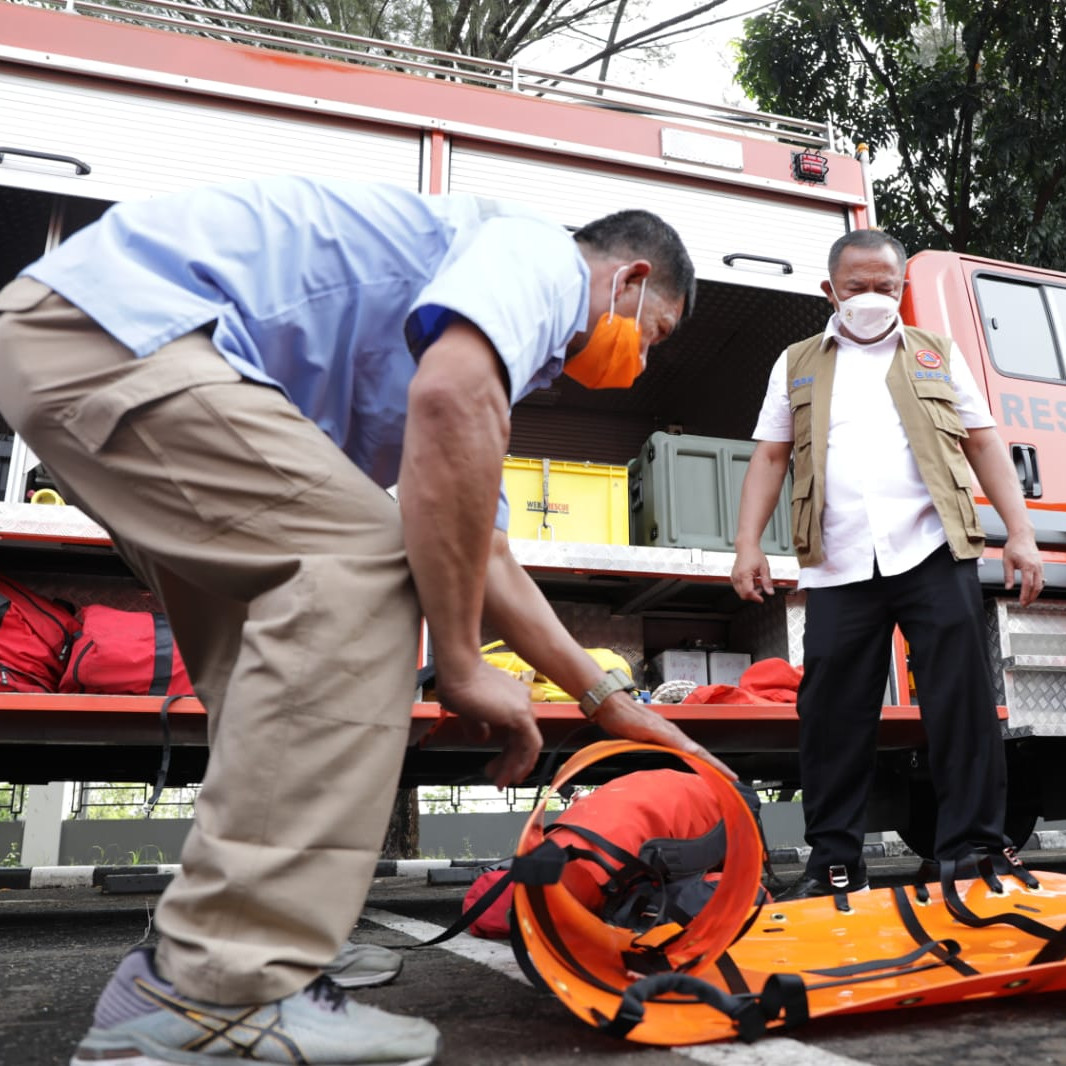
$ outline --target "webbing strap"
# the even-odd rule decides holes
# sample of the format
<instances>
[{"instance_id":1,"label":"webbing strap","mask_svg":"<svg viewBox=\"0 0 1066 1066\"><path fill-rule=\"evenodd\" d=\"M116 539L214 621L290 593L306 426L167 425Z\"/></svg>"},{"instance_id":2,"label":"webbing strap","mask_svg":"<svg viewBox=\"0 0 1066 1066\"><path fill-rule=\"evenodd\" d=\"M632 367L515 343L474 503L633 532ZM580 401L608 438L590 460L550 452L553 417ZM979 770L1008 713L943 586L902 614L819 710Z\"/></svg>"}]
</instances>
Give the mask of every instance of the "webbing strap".
<instances>
[{"instance_id":1,"label":"webbing strap","mask_svg":"<svg viewBox=\"0 0 1066 1066\"><path fill-rule=\"evenodd\" d=\"M1051 937L1044 946L1030 961L1028 965L1037 965L1045 963L1062 961L1066 956L1066 925Z\"/></svg>"},{"instance_id":2,"label":"webbing strap","mask_svg":"<svg viewBox=\"0 0 1066 1066\"><path fill-rule=\"evenodd\" d=\"M555 822L545 830L546 837L554 830L563 831L571 831L593 844L625 867L632 865L644 866L639 859L630 852L611 841L602 835L587 827L575 824ZM600 865L612 872L611 868L605 865L601 858Z\"/></svg>"},{"instance_id":3,"label":"webbing strap","mask_svg":"<svg viewBox=\"0 0 1066 1066\"><path fill-rule=\"evenodd\" d=\"M544 893L539 887L527 886L526 894L535 918L543 934L560 958L564 960L571 972L594 987L616 995L622 995L622 991L607 983L590 972L572 953L554 923L546 904Z\"/></svg>"},{"instance_id":4,"label":"webbing strap","mask_svg":"<svg viewBox=\"0 0 1066 1066\"><path fill-rule=\"evenodd\" d=\"M718 869L724 861L726 853L726 835L724 823L720 820L713 828L701 836L688 839L659 837L645 841L637 856L644 862L675 879Z\"/></svg>"},{"instance_id":5,"label":"webbing strap","mask_svg":"<svg viewBox=\"0 0 1066 1066\"><path fill-rule=\"evenodd\" d=\"M920 945L913 951L897 957L876 959L839 967L823 968L805 968L804 972L835 978L852 978L870 974L874 975L872 979L879 979L884 976L884 970L899 970L909 966L927 954L932 954L939 957L944 954L958 955L962 948L955 940L929 941ZM821 985L813 987L829 987Z\"/></svg>"},{"instance_id":6,"label":"webbing strap","mask_svg":"<svg viewBox=\"0 0 1066 1066\"><path fill-rule=\"evenodd\" d=\"M554 994L533 963L529 955L528 949L523 938L518 924L512 912L509 928L509 937L513 953L518 964L523 973L537 991L549 994Z\"/></svg>"},{"instance_id":7,"label":"webbing strap","mask_svg":"<svg viewBox=\"0 0 1066 1066\"><path fill-rule=\"evenodd\" d=\"M940 860L941 872L941 881L944 903L952 917L966 925L979 928L999 924L1009 925L1032 936L1052 942L1061 931L1025 916L1005 911L983 918L971 910L962 900L955 885L955 880L958 875L958 863L954 860ZM992 870L990 857L984 857L978 864L978 871L994 891L997 884L1002 889Z\"/></svg>"},{"instance_id":8,"label":"webbing strap","mask_svg":"<svg viewBox=\"0 0 1066 1066\"><path fill-rule=\"evenodd\" d=\"M407 946L412 947L425 947L439 944L452 938L467 928L491 907L510 886L517 882L529 885L555 884L560 880L564 868L570 857L568 851L549 841L545 841L529 854L511 859L504 876L500 878L488 889L450 926L432 939Z\"/></svg>"},{"instance_id":9,"label":"webbing strap","mask_svg":"<svg viewBox=\"0 0 1066 1066\"><path fill-rule=\"evenodd\" d=\"M492 906L513 882L513 871L509 869L504 876L499 879L454 922L449 927L432 939L405 946L412 948L418 948L436 945L452 938L467 928Z\"/></svg>"},{"instance_id":10,"label":"webbing strap","mask_svg":"<svg viewBox=\"0 0 1066 1066\"><path fill-rule=\"evenodd\" d=\"M157 612L152 612L154 631L155 652L153 666L153 673L147 695L166 695L172 674L174 646L173 634L165 616Z\"/></svg>"},{"instance_id":11,"label":"webbing strap","mask_svg":"<svg viewBox=\"0 0 1066 1066\"><path fill-rule=\"evenodd\" d=\"M737 994L750 992L750 988L746 981L740 968L729 954L725 952L717 959L715 964L730 992Z\"/></svg>"},{"instance_id":12,"label":"webbing strap","mask_svg":"<svg viewBox=\"0 0 1066 1066\"><path fill-rule=\"evenodd\" d=\"M731 995L700 979L686 974L664 973L646 977L626 987L614 1018L608 1019L600 1014L599 1029L610 1036L624 1037L644 1020L645 1003L657 1001L669 994L690 997L682 1002L701 1003L716 1009L736 1024L738 1037L747 1042L752 1042L765 1034L766 1019L755 997Z\"/></svg>"},{"instance_id":13,"label":"webbing strap","mask_svg":"<svg viewBox=\"0 0 1066 1066\"><path fill-rule=\"evenodd\" d=\"M679 973L664 973L643 978L627 987L614 1017L610 1020L600 1014L599 1029L611 1036L624 1037L644 1019L645 1003L662 1001L662 997L669 995L675 997L668 1002L678 1002L677 996L689 997L679 1002L701 1003L719 1011L735 1023L739 1039L751 1043L765 1035L767 1022L783 1017L783 1028L792 1029L810 1019L805 985L799 976L788 974L773 974L766 982L760 995L727 993L702 979Z\"/></svg>"},{"instance_id":14,"label":"webbing strap","mask_svg":"<svg viewBox=\"0 0 1066 1066\"><path fill-rule=\"evenodd\" d=\"M977 970L962 960L960 956L947 950L940 942L932 940L922 925L907 895L905 888L901 886L894 886L892 890L898 913L905 929L916 943L920 945L932 943L936 945L932 953L943 962L950 966L963 976L973 976L978 974Z\"/></svg>"},{"instance_id":15,"label":"webbing strap","mask_svg":"<svg viewBox=\"0 0 1066 1066\"><path fill-rule=\"evenodd\" d=\"M171 740L168 713L170 706L177 700L184 697L180 695L174 695L163 700L160 709L160 715L162 738L162 750L160 766L153 791L143 808L146 818L150 815L159 799L166 784L171 758Z\"/></svg>"}]
</instances>

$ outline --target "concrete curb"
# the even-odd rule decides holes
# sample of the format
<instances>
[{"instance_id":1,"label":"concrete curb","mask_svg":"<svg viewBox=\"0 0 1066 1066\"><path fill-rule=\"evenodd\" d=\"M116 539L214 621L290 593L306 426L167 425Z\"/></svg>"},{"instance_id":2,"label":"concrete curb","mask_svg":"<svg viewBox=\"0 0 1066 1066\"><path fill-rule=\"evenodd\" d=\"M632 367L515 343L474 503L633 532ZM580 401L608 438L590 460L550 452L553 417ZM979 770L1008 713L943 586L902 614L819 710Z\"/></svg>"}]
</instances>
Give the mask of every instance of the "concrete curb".
<instances>
[{"instance_id":1,"label":"concrete curb","mask_svg":"<svg viewBox=\"0 0 1066 1066\"><path fill-rule=\"evenodd\" d=\"M17 867L0 868L0 889L66 888L105 887L109 878L157 876L162 883L181 869L179 864L124 866ZM500 862L500 858L463 859L379 860L375 872L377 878L400 877L428 878L431 870L450 869L478 869ZM1066 850L1066 832L1059 830L1043 830L1034 833L1026 843L1024 851ZM899 840L864 845L864 858L892 858L913 856L912 852ZM807 846L771 849L769 856L771 864L800 864L805 862L811 851Z\"/></svg>"},{"instance_id":2,"label":"concrete curb","mask_svg":"<svg viewBox=\"0 0 1066 1066\"><path fill-rule=\"evenodd\" d=\"M180 868L180 864L146 864L133 866L102 866L80 865L45 867L18 867L0 868L0 889L69 888L103 887L108 879L118 877L172 877ZM441 859L417 860L380 860L375 871L375 877L416 877L425 879L431 869L450 868L476 868L493 864L500 860L488 858L455 860Z\"/></svg>"}]
</instances>

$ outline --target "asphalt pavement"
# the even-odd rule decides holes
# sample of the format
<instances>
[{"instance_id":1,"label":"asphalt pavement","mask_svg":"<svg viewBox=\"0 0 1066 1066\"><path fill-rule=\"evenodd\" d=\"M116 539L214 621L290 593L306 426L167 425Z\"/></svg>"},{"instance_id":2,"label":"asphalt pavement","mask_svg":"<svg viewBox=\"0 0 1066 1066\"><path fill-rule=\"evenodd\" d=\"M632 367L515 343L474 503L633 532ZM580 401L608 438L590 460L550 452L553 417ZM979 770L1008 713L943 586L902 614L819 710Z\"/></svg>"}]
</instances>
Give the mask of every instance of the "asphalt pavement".
<instances>
[{"instance_id":1,"label":"asphalt pavement","mask_svg":"<svg viewBox=\"0 0 1066 1066\"><path fill-rule=\"evenodd\" d=\"M390 1011L425 1015L442 1029L446 1043L440 1066L542 1066L603 1061L615 1066L676 1066L679 1057L725 1066L974 1066L1066 1066L1066 993L814 1021L788 1035L774 1035L754 1044L724 1042L684 1049L651 1048L603 1036L569 1012L556 997L536 991L521 975L508 945L462 936L442 946L411 949L399 980L386 987L360 991L360 998ZM153 942L152 912L159 895L153 892L110 895L97 888L0 890L0 1062L5 1066L66 1066L72 1050L89 1023L96 998L121 956L136 944ZM408 947L430 937L457 917L466 885L428 885L425 878L396 876L377 879L353 939ZM914 871L914 860L876 860L872 865L874 887L907 881ZM1066 872L1066 852L1026 855L1029 866ZM800 874L799 866L783 866L776 871L785 882Z\"/></svg>"}]
</instances>

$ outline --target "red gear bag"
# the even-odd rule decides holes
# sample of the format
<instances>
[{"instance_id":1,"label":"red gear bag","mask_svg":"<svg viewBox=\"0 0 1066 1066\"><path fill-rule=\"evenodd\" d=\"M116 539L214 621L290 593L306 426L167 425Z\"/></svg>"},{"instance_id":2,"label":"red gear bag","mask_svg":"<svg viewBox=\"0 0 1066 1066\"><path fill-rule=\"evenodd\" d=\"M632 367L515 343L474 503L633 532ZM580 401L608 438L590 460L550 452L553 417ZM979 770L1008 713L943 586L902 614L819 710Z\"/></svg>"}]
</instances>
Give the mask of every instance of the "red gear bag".
<instances>
[{"instance_id":1,"label":"red gear bag","mask_svg":"<svg viewBox=\"0 0 1066 1066\"><path fill-rule=\"evenodd\" d=\"M165 615L148 611L124 611L100 605L89 605L79 611L79 625L67 666L59 683L59 692L122 695L192 695L193 689Z\"/></svg>"}]
</instances>

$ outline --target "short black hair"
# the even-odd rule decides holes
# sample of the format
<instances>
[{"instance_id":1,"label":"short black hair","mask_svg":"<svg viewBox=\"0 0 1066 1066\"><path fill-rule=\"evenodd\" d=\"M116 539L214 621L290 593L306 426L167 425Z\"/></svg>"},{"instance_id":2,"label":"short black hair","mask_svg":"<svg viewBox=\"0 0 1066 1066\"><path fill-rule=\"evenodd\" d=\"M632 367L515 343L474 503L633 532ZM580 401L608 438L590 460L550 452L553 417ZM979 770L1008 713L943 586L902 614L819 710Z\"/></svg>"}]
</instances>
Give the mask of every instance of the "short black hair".
<instances>
[{"instance_id":1,"label":"short black hair","mask_svg":"<svg viewBox=\"0 0 1066 1066\"><path fill-rule=\"evenodd\" d=\"M653 272L652 286L684 299L683 318L691 314L696 299L696 278L693 263L677 231L654 213L639 208L610 214L587 224L574 233L574 239L600 253L647 259L651 264Z\"/></svg>"},{"instance_id":2,"label":"short black hair","mask_svg":"<svg viewBox=\"0 0 1066 1066\"><path fill-rule=\"evenodd\" d=\"M836 272L841 255L845 249L851 247L869 250L879 250L890 246L899 261L901 276L906 273L907 254L903 244L897 239L878 229L860 229L846 233L835 241L830 250L828 260L828 271L831 279Z\"/></svg>"}]
</instances>

